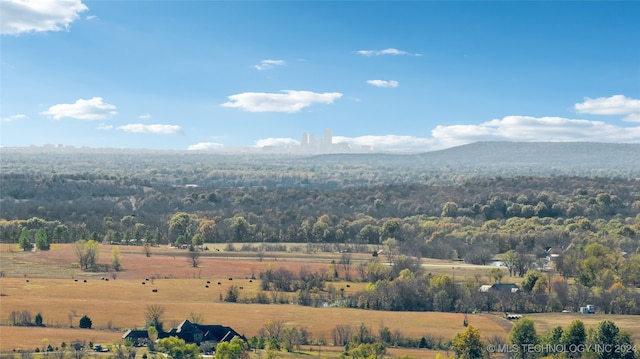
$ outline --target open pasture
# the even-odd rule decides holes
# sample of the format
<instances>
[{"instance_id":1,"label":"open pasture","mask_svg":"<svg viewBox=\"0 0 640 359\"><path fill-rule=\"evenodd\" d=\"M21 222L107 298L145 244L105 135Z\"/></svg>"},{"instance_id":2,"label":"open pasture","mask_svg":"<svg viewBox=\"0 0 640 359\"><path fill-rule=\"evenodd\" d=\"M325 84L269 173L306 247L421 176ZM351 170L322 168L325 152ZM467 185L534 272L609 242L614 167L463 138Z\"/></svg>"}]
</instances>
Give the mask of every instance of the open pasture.
<instances>
[{"instance_id":1,"label":"open pasture","mask_svg":"<svg viewBox=\"0 0 640 359\"><path fill-rule=\"evenodd\" d=\"M406 336L419 337L426 335L448 339L463 328L463 315L458 313L445 313L387 312L340 308L316 308L285 304L279 305L245 304L220 302L219 295L231 285L242 285L249 294L257 290L257 282L250 283L248 279L220 280L221 286L214 282L206 289L206 279L162 279L142 285L140 280L120 279L107 281L98 279L84 280L40 278L30 279L28 283L24 278L1 278L0 283L3 295L0 316L5 324L12 310L29 310L32 314L41 313L46 326L67 327L71 324L77 327L79 318L86 314L92 319L94 329L90 332L101 332L112 340L117 340L126 328L143 327L145 310L148 305L162 305L165 309L164 323L166 327L174 326L194 313L203 315L205 323L219 323L230 326L249 337L257 334L264 323L270 320L284 320L288 325L305 326L318 338L322 337L331 342L331 331L337 324L365 325L375 332L384 324L393 330L398 329ZM33 330L33 335L13 339L13 327L3 327L1 351L12 350L18 342L22 345L39 345L41 328L19 328L28 331ZM481 328L484 336L505 335L504 329L492 319L483 315L469 315L470 324ZM77 335L76 331L62 333ZM152 292L152 288L158 289L156 293ZM345 290L358 290L352 287ZM69 336L68 340L77 339Z\"/></svg>"},{"instance_id":2,"label":"open pasture","mask_svg":"<svg viewBox=\"0 0 640 359\"><path fill-rule=\"evenodd\" d=\"M383 325L400 330L404 336L419 337L426 335L448 339L462 329L463 315L454 313L381 312L341 308L315 308L292 305L274 305L227 303L222 300L231 285L244 288L240 291L240 301L257 295L260 280L250 280L271 265L275 269L283 267L296 273L304 266L312 271L329 271L332 258L339 260L340 253L323 253L319 255L300 253L268 253L261 262L258 257L239 257L237 251L228 256L223 250L206 252L197 269L191 266L184 250L164 247L154 247L151 257L146 257L139 247L120 246L124 271L115 274L82 272L71 265L76 259L71 245L53 245L50 252L19 252L13 245L1 245L2 267L5 277L0 278L0 290L2 304L0 308L0 321L7 325L12 311L28 310L33 315L42 314L46 328L1 326L0 351L8 351L18 347L35 347L41 344L42 339L71 341L79 338L77 334L85 332L97 335L95 341L111 342L120 338L125 329L144 326L144 314L148 305L160 305L165 308L164 327L171 327L195 313L203 316L206 323L219 323L228 325L248 336L256 335L264 323L270 320L282 320L291 325L305 326L317 337L331 341L331 331L337 324L365 325L375 332ZM470 315L470 322L481 328L486 336L505 335L504 329L491 318L480 315ZM333 281L326 284L337 289L344 288L345 294L362 290L367 284ZM92 319L94 329L87 331L68 327L77 327L80 317L86 314ZM99 263L107 263L112 246L102 245ZM354 262L371 258L363 254L354 254Z\"/></svg>"},{"instance_id":3,"label":"open pasture","mask_svg":"<svg viewBox=\"0 0 640 359\"><path fill-rule=\"evenodd\" d=\"M302 266L313 272L329 272L331 264L340 262L343 253L333 252L308 253L289 250L294 247L298 248L303 244L288 244L286 252L278 252L266 251L261 259L256 252L225 251L226 244L207 244L209 250L201 253L198 268L193 268L186 250L165 246L152 248L150 257L145 256L141 246L124 246L102 245L98 263L109 264L112 249L118 246L122 259L123 271L115 273L117 279L175 278L239 277L244 278L256 277L269 266L276 268L283 267L297 274ZM1 243L0 247L1 271L7 277L89 278L99 278L103 276L112 276L114 273L103 273L83 272L77 266L77 258L71 244L53 244L50 251L38 252L21 252L16 244ZM488 271L493 267L487 266L469 265L461 262L435 259L422 259L421 263L427 273L454 276L457 280L480 277L489 282ZM372 255L368 253L351 253L351 278L358 278L357 269L358 264L370 260ZM385 264L387 258L381 255L380 260ZM339 273L343 276L342 268L338 265Z\"/></svg>"},{"instance_id":4,"label":"open pasture","mask_svg":"<svg viewBox=\"0 0 640 359\"><path fill-rule=\"evenodd\" d=\"M36 348L46 337L53 346L78 339L98 343L108 343L118 340L126 329L143 327L145 310L151 304L165 307L164 322L166 328L173 327L194 314L203 316L203 322L228 325L249 337L257 334L264 323L270 320L283 320L287 325L306 326L314 337L332 341L331 330L341 324L358 325L362 323L375 333L384 325L409 337L429 336L448 340L463 329L464 314L457 313L419 312L390 312L328 307L313 308L287 304L254 304L228 303L222 300L231 286L241 287L239 301L252 298L258 293L260 282L256 277L269 266L275 269L282 267L296 273L304 266L311 271L330 272L331 261L339 262L341 253L266 252L261 261L253 252L225 252L223 248L214 247L204 253L197 268L192 267L185 250L166 247L153 247L151 257L145 256L141 247L119 246L124 270L116 273L82 272L71 263L77 261L71 244L55 244L48 252L20 252L15 245L0 244L0 263L3 276L0 280L0 353L19 348ZM594 326L603 319L614 320L622 329L630 332L636 342L640 342L640 322L636 316L587 315L550 313L529 315L536 323L538 333L543 333L557 325L567 327L573 319L582 319L587 326ZM486 275L489 267L463 265L456 262L423 259L423 265L429 273L454 275L457 280ZM469 324L480 328L483 338L506 337L512 324L499 315L487 314L468 314ZM34 317L39 312L43 317L45 328L7 326L12 311L28 310ZM326 283L336 289L343 289L347 295L365 288L366 284L337 280ZM429 351L406 352L394 348L391 353L395 355L406 354L419 358L432 358L437 353ZM86 314L93 320L93 330L77 330L79 318ZM369 254L353 254L352 277L357 278L356 264L371 258ZM99 263L108 263L113 246L102 245Z\"/></svg>"}]
</instances>

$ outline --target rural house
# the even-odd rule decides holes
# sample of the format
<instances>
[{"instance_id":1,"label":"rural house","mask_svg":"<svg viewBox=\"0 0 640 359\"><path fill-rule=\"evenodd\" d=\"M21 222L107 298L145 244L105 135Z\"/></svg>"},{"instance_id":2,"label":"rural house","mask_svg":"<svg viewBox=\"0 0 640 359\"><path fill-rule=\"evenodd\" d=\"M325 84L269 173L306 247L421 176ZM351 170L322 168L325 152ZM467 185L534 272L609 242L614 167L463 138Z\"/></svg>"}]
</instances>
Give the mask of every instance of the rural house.
<instances>
[{"instance_id":1,"label":"rural house","mask_svg":"<svg viewBox=\"0 0 640 359\"><path fill-rule=\"evenodd\" d=\"M518 286L514 283L495 283L491 285L482 285L479 289L480 292L487 292L508 293L514 293L518 291L519 290Z\"/></svg>"},{"instance_id":2,"label":"rural house","mask_svg":"<svg viewBox=\"0 0 640 359\"><path fill-rule=\"evenodd\" d=\"M158 333L158 339L174 336L183 339L187 343L194 343L198 344L205 343L209 343L216 344L222 342L230 342L233 338L238 337L247 342L246 337L238 333L230 327L221 325L207 325L192 323L188 320L184 320L180 325L165 332ZM147 330L129 330L123 335L122 339L131 339L135 344L142 345L147 344L149 339Z\"/></svg>"}]
</instances>

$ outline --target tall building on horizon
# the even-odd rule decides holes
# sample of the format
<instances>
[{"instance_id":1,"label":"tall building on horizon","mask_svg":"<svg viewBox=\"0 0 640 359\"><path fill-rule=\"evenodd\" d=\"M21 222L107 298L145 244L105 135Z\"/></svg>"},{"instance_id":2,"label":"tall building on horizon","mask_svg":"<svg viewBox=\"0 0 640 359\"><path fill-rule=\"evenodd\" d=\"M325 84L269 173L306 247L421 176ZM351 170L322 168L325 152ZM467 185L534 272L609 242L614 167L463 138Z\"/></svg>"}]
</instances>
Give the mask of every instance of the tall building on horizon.
<instances>
[{"instance_id":1,"label":"tall building on horizon","mask_svg":"<svg viewBox=\"0 0 640 359\"><path fill-rule=\"evenodd\" d=\"M325 128L324 131L323 144L327 146L331 146L332 144L332 129L330 128Z\"/></svg>"}]
</instances>

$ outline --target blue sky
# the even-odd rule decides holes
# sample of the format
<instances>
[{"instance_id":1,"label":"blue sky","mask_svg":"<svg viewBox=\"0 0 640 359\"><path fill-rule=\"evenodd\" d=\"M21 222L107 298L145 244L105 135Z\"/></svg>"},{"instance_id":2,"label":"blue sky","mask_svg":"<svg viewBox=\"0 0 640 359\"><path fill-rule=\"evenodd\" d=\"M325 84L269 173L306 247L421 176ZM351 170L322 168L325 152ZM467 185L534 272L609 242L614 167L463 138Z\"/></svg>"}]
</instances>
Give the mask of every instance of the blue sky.
<instances>
[{"instance_id":1,"label":"blue sky","mask_svg":"<svg viewBox=\"0 0 640 359\"><path fill-rule=\"evenodd\" d=\"M212 150L243 146L296 146L305 131L321 136L324 128L332 128L335 142L346 142L355 149L363 145L386 151L429 151L484 140L525 141L586 141L640 143L640 2L442 2L288 1L280 2L13 0L0 0L1 45L1 146L6 147L52 144L97 147Z\"/></svg>"}]
</instances>

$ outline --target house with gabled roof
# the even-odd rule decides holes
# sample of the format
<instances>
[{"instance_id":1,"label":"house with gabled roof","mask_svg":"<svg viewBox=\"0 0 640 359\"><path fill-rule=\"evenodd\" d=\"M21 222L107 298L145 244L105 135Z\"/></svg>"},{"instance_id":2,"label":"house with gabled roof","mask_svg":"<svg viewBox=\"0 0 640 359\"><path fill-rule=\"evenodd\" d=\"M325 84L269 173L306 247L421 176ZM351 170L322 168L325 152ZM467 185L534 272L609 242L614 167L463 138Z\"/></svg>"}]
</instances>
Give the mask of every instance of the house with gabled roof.
<instances>
[{"instance_id":1,"label":"house with gabled roof","mask_svg":"<svg viewBox=\"0 0 640 359\"><path fill-rule=\"evenodd\" d=\"M480 292L491 292L510 293L514 293L518 291L519 290L518 286L514 283L493 283L495 284L487 285L482 285L479 289Z\"/></svg>"},{"instance_id":2,"label":"house with gabled roof","mask_svg":"<svg viewBox=\"0 0 640 359\"><path fill-rule=\"evenodd\" d=\"M205 343L211 343L216 344L222 342L230 342L233 338L238 337L246 342L247 340L245 336L238 333L230 327L221 325L206 325L193 323L188 320L184 320L181 324L176 327L164 332L158 333L158 338L160 339L172 336L182 339L187 343L194 343L198 344ZM136 344L144 344L148 343L149 339L147 330L129 330L123 335L123 339L131 339Z\"/></svg>"}]
</instances>

